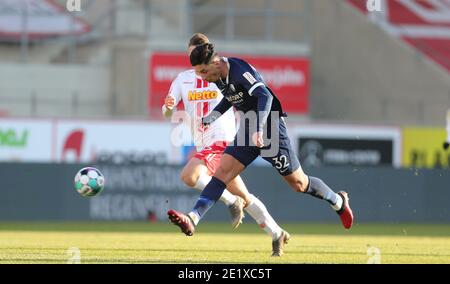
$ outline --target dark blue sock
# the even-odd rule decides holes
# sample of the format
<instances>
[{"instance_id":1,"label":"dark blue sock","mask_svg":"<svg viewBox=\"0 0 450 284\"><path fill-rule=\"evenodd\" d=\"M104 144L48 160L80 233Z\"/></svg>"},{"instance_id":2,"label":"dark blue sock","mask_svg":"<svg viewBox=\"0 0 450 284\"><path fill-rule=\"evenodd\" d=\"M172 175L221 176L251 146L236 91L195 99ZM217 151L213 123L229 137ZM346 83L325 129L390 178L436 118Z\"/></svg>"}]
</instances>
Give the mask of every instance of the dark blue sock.
<instances>
[{"instance_id":1,"label":"dark blue sock","mask_svg":"<svg viewBox=\"0 0 450 284\"><path fill-rule=\"evenodd\" d=\"M199 216L199 221L206 213L219 199L225 190L226 186L222 181L214 177L213 176L211 180L202 192L192 212Z\"/></svg>"}]
</instances>

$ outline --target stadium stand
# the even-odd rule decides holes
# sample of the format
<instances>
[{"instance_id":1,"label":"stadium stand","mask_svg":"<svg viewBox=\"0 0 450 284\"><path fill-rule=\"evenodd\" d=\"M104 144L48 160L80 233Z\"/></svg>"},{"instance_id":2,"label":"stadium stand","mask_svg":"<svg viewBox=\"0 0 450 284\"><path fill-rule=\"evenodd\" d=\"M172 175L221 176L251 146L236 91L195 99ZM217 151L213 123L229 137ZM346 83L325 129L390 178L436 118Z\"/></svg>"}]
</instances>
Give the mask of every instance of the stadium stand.
<instances>
[{"instance_id":1,"label":"stadium stand","mask_svg":"<svg viewBox=\"0 0 450 284\"><path fill-rule=\"evenodd\" d=\"M377 23L383 27L389 33L403 40L416 48L450 72L450 5L449 1L442 0L434 1L409 1L385 0L383 4L384 11L381 11L382 16L376 18ZM368 13L364 2L356 0L347 0L365 14Z\"/></svg>"}]
</instances>

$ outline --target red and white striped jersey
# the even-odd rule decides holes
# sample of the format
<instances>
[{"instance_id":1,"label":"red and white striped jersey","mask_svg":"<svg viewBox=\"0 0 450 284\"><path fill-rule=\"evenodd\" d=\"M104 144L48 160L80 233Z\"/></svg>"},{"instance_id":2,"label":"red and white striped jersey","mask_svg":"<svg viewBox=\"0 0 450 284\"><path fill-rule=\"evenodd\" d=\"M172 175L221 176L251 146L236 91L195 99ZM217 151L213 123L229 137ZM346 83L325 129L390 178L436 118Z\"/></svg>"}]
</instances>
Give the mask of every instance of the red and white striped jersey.
<instances>
[{"instance_id":1,"label":"red and white striped jersey","mask_svg":"<svg viewBox=\"0 0 450 284\"><path fill-rule=\"evenodd\" d=\"M216 85L203 80L195 74L195 71L191 69L180 73L172 83L169 91L169 95L175 98L175 106L182 100L191 121L191 133L195 144L199 150L218 142L225 141L229 142L233 141L236 131L236 122L233 109L231 108L218 119L215 121L204 131L201 125L201 118L209 114L223 98L223 95Z\"/></svg>"}]
</instances>

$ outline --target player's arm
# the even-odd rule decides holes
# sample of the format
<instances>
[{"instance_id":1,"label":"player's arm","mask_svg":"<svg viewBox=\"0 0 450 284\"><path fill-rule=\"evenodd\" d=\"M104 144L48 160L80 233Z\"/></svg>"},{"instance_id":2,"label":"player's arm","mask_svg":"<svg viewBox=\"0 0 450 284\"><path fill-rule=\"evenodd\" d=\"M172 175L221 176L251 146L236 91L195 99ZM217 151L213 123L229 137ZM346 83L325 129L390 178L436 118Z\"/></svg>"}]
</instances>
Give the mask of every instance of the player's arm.
<instances>
[{"instance_id":1,"label":"player's arm","mask_svg":"<svg viewBox=\"0 0 450 284\"><path fill-rule=\"evenodd\" d=\"M170 118L172 115L177 106L181 99L181 85L179 82L179 77L177 77L172 83L170 88L168 94L165 99L164 104L162 107L162 112L165 118Z\"/></svg>"},{"instance_id":2,"label":"player's arm","mask_svg":"<svg viewBox=\"0 0 450 284\"><path fill-rule=\"evenodd\" d=\"M202 118L202 123L205 127L206 126L212 123L216 120L227 111L232 107L232 104L224 97L214 109L211 113L206 116L207 117Z\"/></svg>"},{"instance_id":3,"label":"player's arm","mask_svg":"<svg viewBox=\"0 0 450 284\"><path fill-rule=\"evenodd\" d=\"M243 73L240 82L250 95L257 98L257 132L262 133L263 129L271 110L272 105L273 97L272 93L268 90L265 84L253 68L249 68L242 71Z\"/></svg>"},{"instance_id":4,"label":"player's arm","mask_svg":"<svg viewBox=\"0 0 450 284\"><path fill-rule=\"evenodd\" d=\"M265 86L266 85L260 85L253 91L252 95L256 97L257 97L258 101L257 108L257 130L258 132L262 132L265 124L266 124L268 116L269 116L271 110L273 98L273 96L270 92Z\"/></svg>"},{"instance_id":5,"label":"player's arm","mask_svg":"<svg viewBox=\"0 0 450 284\"><path fill-rule=\"evenodd\" d=\"M266 123L272 107L273 95L268 89L260 76L253 67L250 66L249 68L242 70L243 73L240 82L251 96L257 97L257 107L256 111L257 119L257 131L252 134L252 140L255 145L260 148L264 146L263 131L264 127Z\"/></svg>"}]
</instances>

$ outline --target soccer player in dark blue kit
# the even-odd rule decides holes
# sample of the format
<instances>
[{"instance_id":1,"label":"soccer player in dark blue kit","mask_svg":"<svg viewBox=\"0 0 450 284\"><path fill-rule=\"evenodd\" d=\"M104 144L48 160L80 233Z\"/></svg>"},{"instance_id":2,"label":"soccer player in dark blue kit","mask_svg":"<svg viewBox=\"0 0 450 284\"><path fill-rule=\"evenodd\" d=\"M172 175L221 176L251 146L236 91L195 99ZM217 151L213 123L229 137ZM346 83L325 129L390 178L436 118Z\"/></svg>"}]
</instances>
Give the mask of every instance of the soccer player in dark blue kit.
<instances>
[{"instance_id":1,"label":"soccer player in dark blue kit","mask_svg":"<svg viewBox=\"0 0 450 284\"><path fill-rule=\"evenodd\" d=\"M325 199L338 214L345 229L351 228L353 221L353 214L349 204L348 194L343 191L336 193L332 190L319 178L308 176L304 173L290 143L284 119L285 115L280 102L264 81L262 77L253 66L241 59L219 57L211 43L196 46L190 56L190 61L196 72L203 79L209 82L214 82L221 90L224 96L222 100L210 114L203 118L203 124L207 126L233 106L241 113L240 126L235 138L234 143L226 148L219 167L211 181L202 192L193 210L187 214L172 210L168 211L170 221L181 228L182 232L189 236L193 235L198 222L220 197L229 182L239 174L259 156L270 163L296 192L306 193L320 199ZM282 255L284 245L290 238L289 234L283 231L279 239L273 242L275 256Z\"/></svg>"}]
</instances>

